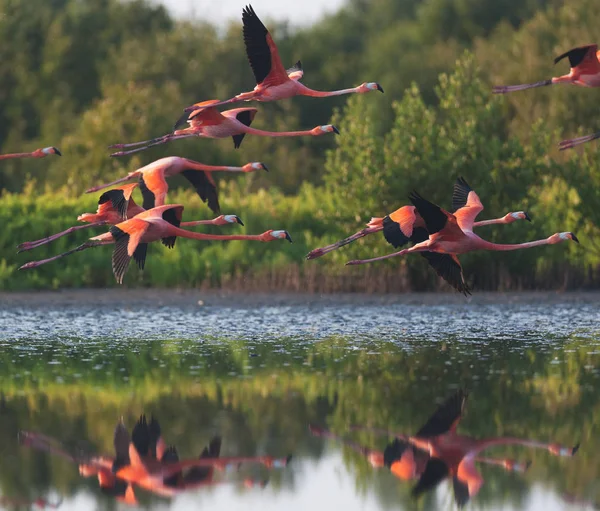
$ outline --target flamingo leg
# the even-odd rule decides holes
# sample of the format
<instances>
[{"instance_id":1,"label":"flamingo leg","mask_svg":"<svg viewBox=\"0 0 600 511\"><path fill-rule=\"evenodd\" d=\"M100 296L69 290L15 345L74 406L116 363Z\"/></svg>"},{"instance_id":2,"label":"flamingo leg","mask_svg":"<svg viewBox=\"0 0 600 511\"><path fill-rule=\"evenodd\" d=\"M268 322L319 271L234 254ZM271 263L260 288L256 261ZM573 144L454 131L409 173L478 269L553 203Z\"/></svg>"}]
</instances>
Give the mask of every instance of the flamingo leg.
<instances>
[{"instance_id":1,"label":"flamingo leg","mask_svg":"<svg viewBox=\"0 0 600 511\"><path fill-rule=\"evenodd\" d=\"M383 227L376 227L372 228L366 228L344 239L324 247L315 249L308 253L306 257L307 260L311 260L322 256L336 249L351 243L361 238L373 233L381 231Z\"/></svg>"},{"instance_id":2,"label":"flamingo leg","mask_svg":"<svg viewBox=\"0 0 600 511\"><path fill-rule=\"evenodd\" d=\"M106 221L101 221L83 225L73 226L63 231L45 238L34 241L21 243L17 248L19 253L33 249L45 244L49 243L59 238L79 230L94 227L106 225Z\"/></svg>"},{"instance_id":3,"label":"flamingo leg","mask_svg":"<svg viewBox=\"0 0 600 511\"><path fill-rule=\"evenodd\" d=\"M492 90L493 94L502 94L517 91L525 90L539 87L552 85L554 83L552 79L547 79L549 80L545 80L533 83L527 84L508 86L494 86Z\"/></svg>"},{"instance_id":4,"label":"flamingo leg","mask_svg":"<svg viewBox=\"0 0 600 511\"><path fill-rule=\"evenodd\" d=\"M134 172L133 175L130 174L125 177L116 180L106 184L100 185L90 188L85 191L85 193L92 193L111 186L127 181L137 176Z\"/></svg>"},{"instance_id":5,"label":"flamingo leg","mask_svg":"<svg viewBox=\"0 0 600 511\"><path fill-rule=\"evenodd\" d=\"M576 138L564 140L559 143L559 150L562 151L594 140L600 138L600 132L595 132L597 133Z\"/></svg>"},{"instance_id":6,"label":"flamingo leg","mask_svg":"<svg viewBox=\"0 0 600 511\"><path fill-rule=\"evenodd\" d=\"M416 247L411 247L411 249L405 249L397 252L374 258L369 259L357 260L352 260L347 262L346 265L356 265L365 264L378 261L387 259L399 256L402 256L415 250L411 250Z\"/></svg>"},{"instance_id":7,"label":"flamingo leg","mask_svg":"<svg viewBox=\"0 0 600 511\"><path fill-rule=\"evenodd\" d=\"M111 154L110 157L115 157L127 155L132 154L143 151L151 147L163 144L168 142L174 140L198 136L199 135L195 133L193 134L177 135L169 134L147 141L148 143L142 147L125 151L119 151ZM134 145L139 145L142 143L136 143L134 144L117 144L111 147L117 148L122 147L130 147Z\"/></svg>"},{"instance_id":8,"label":"flamingo leg","mask_svg":"<svg viewBox=\"0 0 600 511\"><path fill-rule=\"evenodd\" d=\"M75 248L70 250L47 259L40 260L36 261L32 261L21 266L18 270L30 269L35 268L42 265L64 257L77 252L85 250L93 247L102 245L111 244L112 241L89 241Z\"/></svg>"}]
</instances>

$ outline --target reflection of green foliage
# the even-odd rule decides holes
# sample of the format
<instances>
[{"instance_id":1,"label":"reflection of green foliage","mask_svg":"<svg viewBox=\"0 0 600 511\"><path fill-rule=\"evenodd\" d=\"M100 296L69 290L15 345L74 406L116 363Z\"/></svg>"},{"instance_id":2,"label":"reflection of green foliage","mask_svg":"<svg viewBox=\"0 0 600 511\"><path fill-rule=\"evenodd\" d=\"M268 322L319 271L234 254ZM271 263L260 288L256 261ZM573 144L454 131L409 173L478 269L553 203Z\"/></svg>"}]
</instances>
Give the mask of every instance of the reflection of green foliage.
<instances>
[{"instance_id":1,"label":"reflection of green foliage","mask_svg":"<svg viewBox=\"0 0 600 511\"><path fill-rule=\"evenodd\" d=\"M410 433L416 431L435 407L436 401L447 395L449 386L464 385L472 390L460 431L477 437L508 435L569 444L582 441L582 449L573 460L554 459L547 452L511 448L492 450L489 455L533 460L533 466L525 476L505 473L498 467L482 467L486 483L476 501L481 506L505 499L517 507L526 497L527 485L538 481L559 491L584 494L599 476L596 456L600 427L600 403L596 394L600 363L578 339L564 347L559 340L551 341L546 350L522 347L520 343L506 341L504 345L476 343L467 353L462 345L449 341L442 352L438 343L419 343L419 348L406 349L391 343L367 342L360 344L338 337L311 345L283 338L260 344L245 342L145 341L99 341L84 346L77 338L44 345L29 345L30 351L5 345L0 362L5 369L0 378L0 387L6 398L6 407L0 427L1 449L9 455L0 462L0 479L5 495L21 491L35 469L34 488L45 488L52 483L63 491L73 491L82 484L74 470L53 459L48 466L43 455L17 450L14 441L18 428L40 430L75 445L83 444L110 453L114 423L121 414L130 425L141 411L158 414L168 440L187 453L198 452L215 431L224 435L224 448L230 452L265 452L316 457L322 456L323 442L309 437L306 426L311 422L325 425L344 436L352 423ZM344 449L344 462L356 475L358 491L375 486L384 502L409 502L409 484L394 482L387 473L374 472L361 457ZM387 440L365 432L353 436L364 445L381 449ZM558 389L577 389L557 404ZM421 503L428 509L431 496ZM279 484L293 484L286 477ZM485 368L479 360L491 360Z\"/></svg>"}]
</instances>

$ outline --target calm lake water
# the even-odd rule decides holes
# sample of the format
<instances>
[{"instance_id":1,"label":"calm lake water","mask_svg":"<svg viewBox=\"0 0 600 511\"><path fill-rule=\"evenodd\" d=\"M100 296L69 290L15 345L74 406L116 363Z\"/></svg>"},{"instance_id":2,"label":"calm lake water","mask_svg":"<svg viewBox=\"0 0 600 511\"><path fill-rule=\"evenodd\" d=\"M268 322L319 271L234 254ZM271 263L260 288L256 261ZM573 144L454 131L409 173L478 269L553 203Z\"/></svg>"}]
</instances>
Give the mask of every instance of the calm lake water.
<instances>
[{"instance_id":1,"label":"calm lake water","mask_svg":"<svg viewBox=\"0 0 600 511\"><path fill-rule=\"evenodd\" d=\"M129 509L99 489L98 477L81 477L77 464L18 443L19 430L36 431L56 439L71 453L114 455L113 432L120 416L130 433L141 413L158 418L166 444L175 445L181 458L196 458L215 435L222 438L220 456L294 456L288 466L268 468L254 463L215 471L212 483L167 499L135 487L135 494L142 508L188 510L200 508L280 510L335 509L371 511L456 509L451 478L416 499L410 494L418 479L402 480L385 467L375 469L352 444L382 452L394 437L350 428L355 425L415 435L441 402L461 387L470 391L457 433L476 439L509 436L572 447L581 442L575 457L556 457L547 450L520 446L498 446L484 452L483 456L532 464L524 474L486 461L476 465L485 483L465 508L503 511L598 509L600 502L600 294L478 294L468 300L453 294L318 297L274 295L246 296L194 292L122 291L18 294L0 294L0 504L46 498L52 503L62 498L61 510ZM311 434L309 423L331 431L338 439ZM266 487L244 485L248 481L268 481Z\"/></svg>"}]
</instances>

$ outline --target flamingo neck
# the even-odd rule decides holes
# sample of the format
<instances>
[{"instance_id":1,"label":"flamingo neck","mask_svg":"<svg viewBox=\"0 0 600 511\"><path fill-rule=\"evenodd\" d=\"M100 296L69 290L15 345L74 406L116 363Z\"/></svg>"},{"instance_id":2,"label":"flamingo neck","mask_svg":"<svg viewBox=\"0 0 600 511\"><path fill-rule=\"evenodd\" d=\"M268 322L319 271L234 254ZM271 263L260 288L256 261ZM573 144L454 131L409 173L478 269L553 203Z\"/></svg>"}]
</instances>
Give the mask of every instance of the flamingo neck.
<instances>
[{"instance_id":1,"label":"flamingo neck","mask_svg":"<svg viewBox=\"0 0 600 511\"><path fill-rule=\"evenodd\" d=\"M210 240L219 241L242 240L251 240L262 241L262 235L213 235L202 233L191 232L184 229L174 227L170 227L168 235L172 235L184 238L209 241Z\"/></svg>"},{"instance_id":2,"label":"flamingo neck","mask_svg":"<svg viewBox=\"0 0 600 511\"><path fill-rule=\"evenodd\" d=\"M242 125L244 129L243 128L242 132L261 136L276 137L287 137L300 136L313 135L311 130L297 131L287 131L277 132L267 131L249 127Z\"/></svg>"},{"instance_id":3,"label":"flamingo neck","mask_svg":"<svg viewBox=\"0 0 600 511\"><path fill-rule=\"evenodd\" d=\"M493 219L492 219L475 222L473 223L473 227L478 227L497 224L504 224L508 223L504 217Z\"/></svg>"},{"instance_id":4,"label":"flamingo neck","mask_svg":"<svg viewBox=\"0 0 600 511\"><path fill-rule=\"evenodd\" d=\"M240 167L232 166L216 166L204 164L193 160L185 159L186 167L196 170L203 171L218 171L237 172L241 172L244 170Z\"/></svg>"},{"instance_id":5,"label":"flamingo neck","mask_svg":"<svg viewBox=\"0 0 600 511\"><path fill-rule=\"evenodd\" d=\"M343 95L347 94L356 93L359 91L359 87L350 88L337 90L333 91L320 91L309 88L303 85L299 84L301 86L299 90L299 94L301 95L313 97L327 97Z\"/></svg>"},{"instance_id":6,"label":"flamingo neck","mask_svg":"<svg viewBox=\"0 0 600 511\"><path fill-rule=\"evenodd\" d=\"M480 249L494 251L510 251L515 250L526 249L549 244L549 238L545 239L528 242L517 244L498 244L486 241L480 238L477 249Z\"/></svg>"},{"instance_id":7,"label":"flamingo neck","mask_svg":"<svg viewBox=\"0 0 600 511\"><path fill-rule=\"evenodd\" d=\"M0 155L0 160L11 159L20 158L33 157L33 153L29 152L31 153L16 153Z\"/></svg>"},{"instance_id":8,"label":"flamingo neck","mask_svg":"<svg viewBox=\"0 0 600 511\"><path fill-rule=\"evenodd\" d=\"M513 437L496 437L478 441L477 446L473 451L473 453L482 451L491 447L499 445L519 445L527 447L538 448L547 448L548 444L532 440L524 439Z\"/></svg>"}]
</instances>

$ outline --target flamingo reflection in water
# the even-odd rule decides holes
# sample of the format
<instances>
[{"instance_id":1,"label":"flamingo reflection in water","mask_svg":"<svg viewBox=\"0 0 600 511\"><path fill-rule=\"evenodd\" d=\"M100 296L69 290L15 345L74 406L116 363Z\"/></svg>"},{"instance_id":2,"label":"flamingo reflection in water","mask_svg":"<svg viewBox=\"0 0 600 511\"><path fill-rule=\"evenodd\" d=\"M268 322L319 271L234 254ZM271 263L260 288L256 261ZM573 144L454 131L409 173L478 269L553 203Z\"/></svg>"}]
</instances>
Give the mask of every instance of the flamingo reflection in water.
<instances>
[{"instance_id":1,"label":"flamingo reflection in water","mask_svg":"<svg viewBox=\"0 0 600 511\"><path fill-rule=\"evenodd\" d=\"M340 440L344 445L365 456L373 467L378 468L386 467L399 479L407 481L417 479L417 483L412 490L412 495L416 497L434 488L442 481L448 478L452 479L455 502L460 508L478 493L484 481L474 464L477 462L501 466L510 471L525 472L532 462L518 462L512 459L484 457L480 455L486 449L501 445L520 445L528 447L546 449L553 455L571 457L578 451L579 443L573 447L565 447L555 443L545 443L532 440L509 437L495 437L480 439L458 434L456 430L461 419L468 394L463 390L459 389L437 408L433 414L414 436L394 433L384 429L354 426L350 429L357 431L367 431L375 434L393 436L394 440L381 451L370 449L355 442L344 439L324 429L311 425L309 429L313 435Z\"/></svg>"},{"instance_id":2,"label":"flamingo reflection in water","mask_svg":"<svg viewBox=\"0 0 600 511\"><path fill-rule=\"evenodd\" d=\"M256 463L264 465L268 469L285 467L291 459L291 455L284 458L275 458L271 456L237 457L220 457L221 439L218 435L214 437L197 458L180 460L176 448L165 444L158 421L152 416L149 422L143 414L137 422L129 438L129 433L122 420L117 424L114 434L114 456L93 456L82 454L74 454L65 449L58 441L41 433L21 431L19 437L21 444L59 456L78 465L80 474L85 477L97 476L102 492L115 497L119 501L132 505L138 502L133 488L137 486L159 496L172 497L183 492L207 486L232 483L232 481L214 479L215 470L225 471L231 468L238 469L242 463ZM243 481L245 487L265 487L266 481L247 478Z\"/></svg>"}]
</instances>

